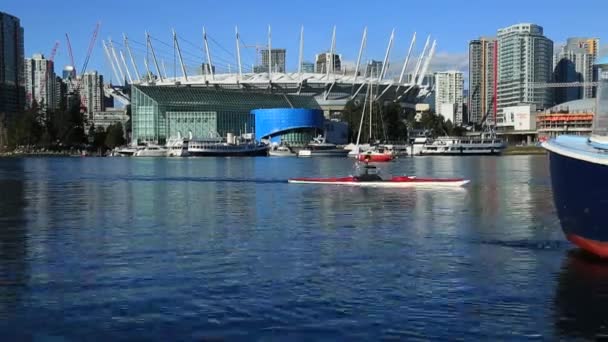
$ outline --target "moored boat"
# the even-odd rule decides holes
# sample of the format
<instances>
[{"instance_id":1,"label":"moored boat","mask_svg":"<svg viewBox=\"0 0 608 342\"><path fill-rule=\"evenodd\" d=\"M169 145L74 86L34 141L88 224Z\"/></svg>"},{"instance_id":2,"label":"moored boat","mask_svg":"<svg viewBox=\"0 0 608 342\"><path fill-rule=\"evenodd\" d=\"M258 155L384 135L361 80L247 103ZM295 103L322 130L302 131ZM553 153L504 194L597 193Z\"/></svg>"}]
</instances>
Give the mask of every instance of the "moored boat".
<instances>
[{"instance_id":1,"label":"moored boat","mask_svg":"<svg viewBox=\"0 0 608 342\"><path fill-rule=\"evenodd\" d=\"M599 77L596 101L596 110L591 137L571 136L562 136L543 142L542 146L549 151L549 160L554 202L562 229L567 239L582 249L602 258L608 258L608 214L605 207L608 202L608 58L604 58L598 63Z\"/></svg>"},{"instance_id":2,"label":"moored boat","mask_svg":"<svg viewBox=\"0 0 608 342\"><path fill-rule=\"evenodd\" d=\"M268 156L279 157L289 157L296 156L297 154L291 150L292 149L285 145L274 145L273 147L272 145L268 151Z\"/></svg>"},{"instance_id":3,"label":"moored boat","mask_svg":"<svg viewBox=\"0 0 608 342\"><path fill-rule=\"evenodd\" d=\"M368 151L357 154L357 159L362 162L389 162L394 159L394 155L387 149L380 147L375 147Z\"/></svg>"},{"instance_id":4,"label":"moored boat","mask_svg":"<svg viewBox=\"0 0 608 342\"><path fill-rule=\"evenodd\" d=\"M150 144L141 149L137 150L133 155L133 156L138 157L166 157L168 154L168 150L166 147L157 145Z\"/></svg>"},{"instance_id":5,"label":"moored boat","mask_svg":"<svg viewBox=\"0 0 608 342\"><path fill-rule=\"evenodd\" d=\"M308 144L307 147L298 151L298 157L316 157L314 156L323 157L346 157L350 151L342 148L338 148L335 144L329 143L325 141L325 137L319 136L321 137L314 138L313 141Z\"/></svg>"},{"instance_id":6,"label":"moored boat","mask_svg":"<svg viewBox=\"0 0 608 342\"><path fill-rule=\"evenodd\" d=\"M479 136L453 137L446 136L428 140L422 147L420 151L420 155L497 155L501 153L506 146L501 139L497 138L495 134L489 133L483 133Z\"/></svg>"},{"instance_id":7,"label":"moored boat","mask_svg":"<svg viewBox=\"0 0 608 342\"><path fill-rule=\"evenodd\" d=\"M242 137L236 137L232 134L228 134L226 140L218 136L199 139L193 139L188 142L188 155L191 156L265 156L268 154L269 145L256 142L250 136Z\"/></svg>"}]
</instances>

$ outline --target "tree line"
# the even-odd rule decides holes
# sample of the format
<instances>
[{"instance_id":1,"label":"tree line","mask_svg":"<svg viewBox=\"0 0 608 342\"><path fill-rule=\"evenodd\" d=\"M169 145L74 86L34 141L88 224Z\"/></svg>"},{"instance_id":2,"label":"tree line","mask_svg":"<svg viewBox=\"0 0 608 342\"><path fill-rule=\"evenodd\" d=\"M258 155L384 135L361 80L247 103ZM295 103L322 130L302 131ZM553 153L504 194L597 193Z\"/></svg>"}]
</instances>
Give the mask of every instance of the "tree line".
<instances>
[{"instance_id":1,"label":"tree line","mask_svg":"<svg viewBox=\"0 0 608 342\"><path fill-rule=\"evenodd\" d=\"M464 128L453 124L450 120L445 120L444 116L429 112L424 112L417 121L415 112L406 110L397 103L383 103L374 102L372 106L373 115L371 121L369 114L369 103L365 111L365 118L361 127L361 142L365 143L377 141L407 141L409 132L415 129L428 131L434 137L443 135L458 136L464 135L466 131ZM363 111L363 104L358 101L351 100L346 105L342 113L342 117L349 125L349 141L356 142ZM370 137L370 127L372 132Z\"/></svg>"},{"instance_id":2,"label":"tree line","mask_svg":"<svg viewBox=\"0 0 608 342\"><path fill-rule=\"evenodd\" d=\"M30 149L66 150L73 149L92 149L103 152L125 143L123 125L119 123L113 124L106 129L89 125L89 135L85 134L85 129L88 125L78 102L68 108L43 112L37 103L33 103L32 107L19 113L9 115L0 113L0 123L2 128L0 134L0 149L7 151L14 150L18 147Z\"/></svg>"}]
</instances>

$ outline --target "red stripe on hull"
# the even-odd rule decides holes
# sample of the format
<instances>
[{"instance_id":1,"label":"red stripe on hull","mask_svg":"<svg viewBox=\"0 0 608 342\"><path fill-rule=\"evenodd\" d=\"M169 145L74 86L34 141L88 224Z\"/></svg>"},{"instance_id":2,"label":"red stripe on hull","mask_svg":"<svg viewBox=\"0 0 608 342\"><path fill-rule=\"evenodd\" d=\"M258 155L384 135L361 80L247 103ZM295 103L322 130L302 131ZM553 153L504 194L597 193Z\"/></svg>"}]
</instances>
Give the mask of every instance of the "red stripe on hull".
<instances>
[{"instance_id":1,"label":"red stripe on hull","mask_svg":"<svg viewBox=\"0 0 608 342\"><path fill-rule=\"evenodd\" d=\"M389 162L393 160L393 156L392 155L384 154L362 154L358 155L358 161L378 162Z\"/></svg>"},{"instance_id":2,"label":"red stripe on hull","mask_svg":"<svg viewBox=\"0 0 608 342\"><path fill-rule=\"evenodd\" d=\"M602 258L608 258L608 242L601 242L589 239L584 238L575 234L570 234L566 236L570 241L579 247L593 254Z\"/></svg>"}]
</instances>

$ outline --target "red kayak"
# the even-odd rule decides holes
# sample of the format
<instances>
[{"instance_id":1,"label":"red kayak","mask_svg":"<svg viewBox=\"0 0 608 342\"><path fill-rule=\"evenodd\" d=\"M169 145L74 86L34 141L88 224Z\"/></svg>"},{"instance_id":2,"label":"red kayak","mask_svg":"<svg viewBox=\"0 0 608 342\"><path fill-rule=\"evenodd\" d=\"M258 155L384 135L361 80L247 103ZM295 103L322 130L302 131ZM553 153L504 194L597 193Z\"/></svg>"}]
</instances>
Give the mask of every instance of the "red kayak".
<instances>
[{"instance_id":1,"label":"red kayak","mask_svg":"<svg viewBox=\"0 0 608 342\"><path fill-rule=\"evenodd\" d=\"M357 186L378 187L394 188L417 187L460 187L465 185L471 181L460 178L420 178L413 176L395 176L386 180L376 175L362 175L360 176L353 176L333 178L295 178L287 180L289 183L310 184L339 185Z\"/></svg>"}]
</instances>

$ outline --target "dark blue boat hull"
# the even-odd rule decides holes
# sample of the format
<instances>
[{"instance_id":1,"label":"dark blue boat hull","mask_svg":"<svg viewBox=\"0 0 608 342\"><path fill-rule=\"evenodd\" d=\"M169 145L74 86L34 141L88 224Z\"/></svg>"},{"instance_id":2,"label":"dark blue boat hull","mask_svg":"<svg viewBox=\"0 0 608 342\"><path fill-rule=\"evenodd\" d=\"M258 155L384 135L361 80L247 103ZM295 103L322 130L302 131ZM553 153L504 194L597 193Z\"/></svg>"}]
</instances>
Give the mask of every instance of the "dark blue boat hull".
<instances>
[{"instance_id":1,"label":"dark blue boat hull","mask_svg":"<svg viewBox=\"0 0 608 342\"><path fill-rule=\"evenodd\" d=\"M563 155L549 150L551 178L555 205L563 231L568 239L580 247L601 257L608 257L608 166Z\"/></svg>"}]
</instances>

